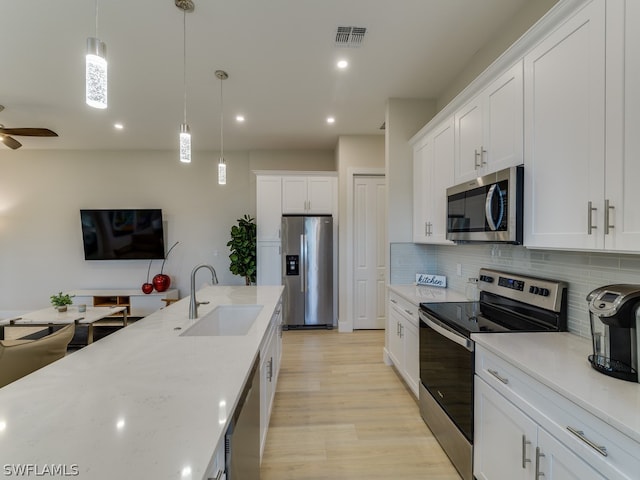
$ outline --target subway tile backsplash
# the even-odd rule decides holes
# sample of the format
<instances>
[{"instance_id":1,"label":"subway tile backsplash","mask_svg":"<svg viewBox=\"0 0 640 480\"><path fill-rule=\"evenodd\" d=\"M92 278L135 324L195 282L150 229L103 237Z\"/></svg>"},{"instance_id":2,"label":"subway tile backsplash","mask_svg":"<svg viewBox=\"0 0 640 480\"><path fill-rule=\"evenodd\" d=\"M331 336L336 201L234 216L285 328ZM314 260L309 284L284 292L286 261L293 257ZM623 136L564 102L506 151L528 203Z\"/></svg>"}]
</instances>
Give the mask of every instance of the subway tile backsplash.
<instances>
[{"instance_id":1,"label":"subway tile backsplash","mask_svg":"<svg viewBox=\"0 0 640 480\"><path fill-rule=\"evenodd\" d=\"M407 284L415 282L415 273L434 273L447 276L448 288L462 292L469 277L477 277L479 268L486 267L512 272L564 281L568 284L568 327L571 332L586 338L590 338L590 330L586 296L592 290L603 285L618 283L627 283L640 284L640 255L631 255L610 253L578 252L547 250L532 250L519 246L496 244L468 245L422 245L401 243L391 245L390 279L392 284ZM457 264L461 264L462 275L457 275Z\"/></svg>"}]
</instances>

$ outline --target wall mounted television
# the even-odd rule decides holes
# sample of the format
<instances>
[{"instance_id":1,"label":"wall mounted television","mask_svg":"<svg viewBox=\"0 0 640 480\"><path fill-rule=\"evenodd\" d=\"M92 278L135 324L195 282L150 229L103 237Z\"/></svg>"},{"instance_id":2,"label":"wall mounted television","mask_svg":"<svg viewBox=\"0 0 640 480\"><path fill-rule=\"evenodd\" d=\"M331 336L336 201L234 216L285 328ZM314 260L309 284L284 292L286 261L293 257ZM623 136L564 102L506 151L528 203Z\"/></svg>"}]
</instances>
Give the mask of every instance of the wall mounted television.
<instances>
[{"instance_id":1,"label":"wall mounted television","mask_svg":"<svg viewBox=\"0 0 640 480\"><path fill-rule=\"evenodd\" d=\"M81 210L80 213L85 260L105 260L164 259L165 255L162 211L158 209L101 209L99 210Z\"/></svg>"}]
</instances>

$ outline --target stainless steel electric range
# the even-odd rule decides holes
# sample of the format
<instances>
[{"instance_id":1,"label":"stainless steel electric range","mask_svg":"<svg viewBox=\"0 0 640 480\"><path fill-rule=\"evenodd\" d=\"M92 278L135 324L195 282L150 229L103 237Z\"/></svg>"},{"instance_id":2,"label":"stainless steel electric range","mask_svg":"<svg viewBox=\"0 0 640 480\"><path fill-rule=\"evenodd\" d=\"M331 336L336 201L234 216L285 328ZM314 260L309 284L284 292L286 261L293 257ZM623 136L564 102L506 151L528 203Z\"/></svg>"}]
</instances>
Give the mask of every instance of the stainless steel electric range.
<instances>
[{"instance_id":1,"label":"stainless steel electric range","mask_svg":"<svg viewBox=\"0 0 640 480\"><path fill-rule=\"evenodd\" d=\"M567 285L561 282L483 268L479 272L480 301L476 302L423 303L420 307L420 377L419 398L421 415L464 480L472 480L474 393L473 395L474 357L475 346L471 338L471 333L565 331L567 326Z\"/></svg>"}]
</instances>

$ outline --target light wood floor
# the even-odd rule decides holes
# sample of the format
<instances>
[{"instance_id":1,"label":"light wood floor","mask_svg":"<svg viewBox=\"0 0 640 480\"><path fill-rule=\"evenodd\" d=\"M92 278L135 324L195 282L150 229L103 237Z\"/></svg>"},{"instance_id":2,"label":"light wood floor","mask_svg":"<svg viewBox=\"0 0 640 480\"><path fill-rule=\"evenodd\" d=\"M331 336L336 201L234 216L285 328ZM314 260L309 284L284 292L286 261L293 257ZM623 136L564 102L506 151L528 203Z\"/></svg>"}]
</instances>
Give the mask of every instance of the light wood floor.
<instances>
[{"instance_id":1,"label":"light wood floor","mask_svg":"<svg viewBox=\"0 0 640 480\"><path fill-rule=\"evenodd\" d=\"M283 332L283 359L261 469L261 480L359 479L401 479L460 480L459 476L421 418L416 401L394 370L382 362L384 331L358 331L351 334L334 331L314 330Z\"/></svg>"}]
</instances>

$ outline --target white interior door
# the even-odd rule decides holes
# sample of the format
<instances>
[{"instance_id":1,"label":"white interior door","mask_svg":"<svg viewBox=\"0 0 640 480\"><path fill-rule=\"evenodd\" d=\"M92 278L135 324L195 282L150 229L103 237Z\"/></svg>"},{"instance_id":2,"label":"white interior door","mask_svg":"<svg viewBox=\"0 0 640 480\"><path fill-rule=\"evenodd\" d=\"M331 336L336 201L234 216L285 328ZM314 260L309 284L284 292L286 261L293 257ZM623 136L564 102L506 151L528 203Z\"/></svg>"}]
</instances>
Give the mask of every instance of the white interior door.
<instances>
[{"instance_id":1,"label":"white interior door","mask_svg":"<svg viewBox=\"0 0 640 480\"><path fill-rule=\"evenodd\" d=\"M386 236L386 181L384 176L354 176L354 215L353 276L354 280L353 329L383 329L385 325L385 289L386 267L385 240Z\"/></svg>"}]
</instances>

